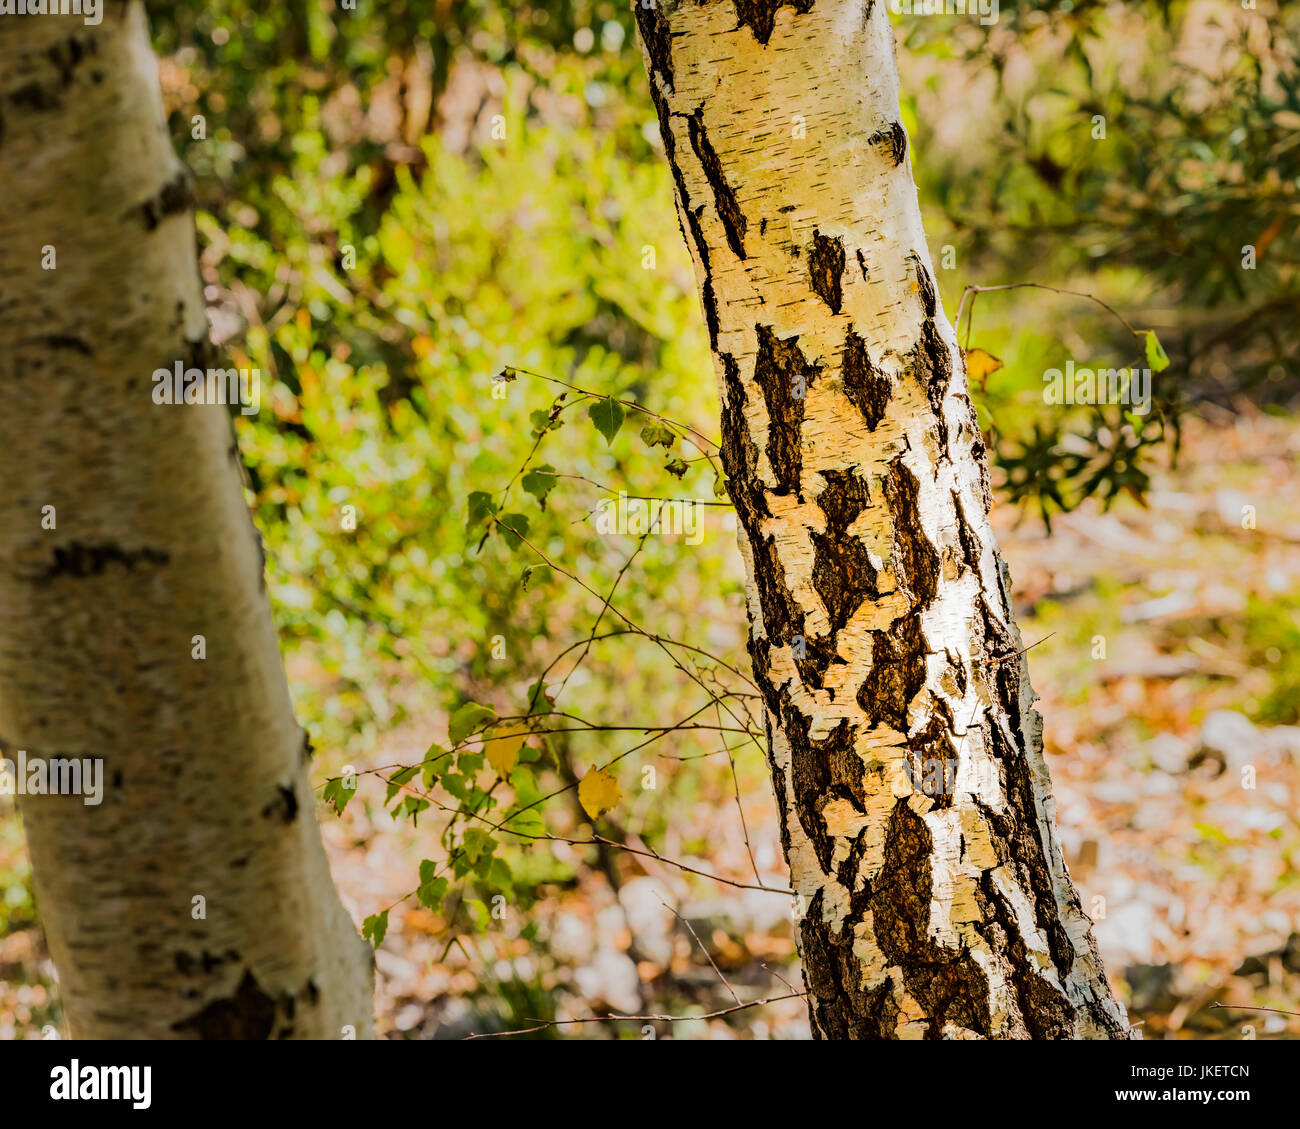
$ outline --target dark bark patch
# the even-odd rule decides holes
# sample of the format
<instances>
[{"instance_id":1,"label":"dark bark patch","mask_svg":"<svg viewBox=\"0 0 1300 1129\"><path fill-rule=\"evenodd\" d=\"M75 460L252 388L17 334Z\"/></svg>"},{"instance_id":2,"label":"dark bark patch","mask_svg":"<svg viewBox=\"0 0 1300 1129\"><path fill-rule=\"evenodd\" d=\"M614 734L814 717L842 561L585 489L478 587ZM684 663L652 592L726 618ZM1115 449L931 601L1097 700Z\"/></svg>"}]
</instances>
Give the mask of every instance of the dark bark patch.
<instances>
[{"instance_id":1,"label":"dark bark patch","mask_svg":"<svg viewBox=\"0 0 1300 1129\"><path fill-rule=\"evenodd\" d=\"M933 318L937 310L937 292L933 281L919 254L912 251L909 256L909 260L916 278L923 309L926 318Z\"/></svg>"},{"instance_id":2,"label":"dark bark patch","mask_svg":"<svg viewBox=\"0 0 1300 1129\"><path fill-rule=\"evenodd\" d=\"M740 26L748 26L759 44L764 46L768 44L773 33L776 14L780 7L791 7L799 14L805 14L812 11L814 0L733 0Z\"/></svg>"},{"instance_id":3,"label":"dark bark patch","mask_svg":"<svg viewBox=\"0 0 1300 1129\"><path fill-rule=\"evenodd\" d=\"M864 601L877 595L878 575L862 542L847 530L869 503L868 483L858 474L844 471L822 471L827 484L817 500L828 519L825 533L811 533L814 552L812 582L826 609L834 632L841 630Z\"/></svg>"},{"instance_id":4,"label":"dark bark patch","mask_svg":"<svg viewBox=\"0 0 1300 1129\"><path fill-rule=\"evenodd\" d=\"M53 562L29 579L35 583L44 584L60 578L86 579L100 575L111 565L119 565L131 572L138 567L161 566L170 562L170 554L165 551L149 548L130 550L111 543L86 545L80 542L72 542L64 546L55 546Z\"/></svg>"},{"instance_id":5,"label":"dark bark patch","mask_svg":"<svg viewBox=\"0 0 1300 1129\"><path fill-rule=\"evenodd\" d=\"M827 829L821 809L831 797L832 776L829 751L825 746L835 740L834 736L827 742L813 742L809 735L810 721L789 698L788 694L782 693L780 719L791 750L790 769L796 815L813 847L823 871L829 872L836 842ZM847 727L842 721L836 732Z\"/></svg>"},{"instance_id":6,"label":"dark bark patch","mask_svg":"<svg viewBox=\"0 0 1300 1129\"><path fill-rule=\"evenodd\" d=\"M93 351L89 344L82 338L72 334L49 334L20 341L19 346L31 346L55 350L67 350L76 352L87 357L93 356Z\"/></svg>"},{"instance_id":7,"label":"dark bark patch","mask_svg":"<svg viewBox=\"0 0 1300 1129\"><path fill-rule=\"evenodd\" d=\"M660 4L657 2L649 6L635 3L634 10L641 35L646 48L651 70L657 72L665 86L670 90L675 90L670 26Z\"/></svg>"},{"instance_id":8,"label":"dark bark patch","mask_svg":"<svg viewBox=\"0 0 1300 1129\"><path fill-rule=\"evenodd\" d=\"M895 805L886 834L883 863L871 899L874 932L881 951L891 963L901 968L907 990L921 1005L932 1023L926 1038L941 1038L943 1025L951 1022L985 1036L990 1033L987 979L966 949L952 951L935 944L928 936L932 887L931 873L932 837L922 818L903 800Z\"/></svg>"},{"instance_id":9,"label":"dark bark patch","mask_svg":"<svg viewBox=\"0 0 1300 1129\"><path fill-rule=\"evenodd\" d=\"M851 327L847 333L842 362L841 376L844 393L860 412L867 424L869 430L874 430L884 417L888 409L893 387L891 379L874 368L871 363L865 341Z\"/></svg>"},{"instance_id":10,"label":"dark bark patch","mask_svg":"<svg viewBox=\"0 0 1300 1129\"><path fill-rule=\"evenodd\" d=\"M48 83L32 81L15 90L9 97L10 103L19 110L33 112L49 111L57 108L62 104L61 89Z\"/></svg>"},{"instance_id":11,"label":"dark bark patch","mask_svg":"<svg viewBox=\"0 0 1300 1129\"><path fill-rule=\"evenodd\" d=\"M261 814L264 819L276 819L286 824L292 823L297 817L299 804L293 784L288 785L278 784L275 797L262 808Z\"/></svg>"},{"instance_id":12,"label":"dark bark patch","mask_svg":"<svg viewBox=\"0 0 1300 1129\"><path fill-rule=\"evenodd\" d=\"M769 516L763 487L757 477L758 452L750 434L745 412L747 397L736 360L723 352L722 441L721 457L726 478L726 488L754 558L755 576L767 639L775 646L784 646L802 632L803 614L784 584L784 573L772 538L763 534L760 523ZM751 631L750 651L757 673L768 669L768 656Z\"/></svg>"},{"instance_id":13,"label":"dark bark patch","mask_svg":"<svg viewBox=\"0 0 1300 1129\"><path fill-rule=\"evenodd\" d=\"M167 217L187 212L194 207L195 201L191 176L187 170L182 170L158 190L154 196L132 209L127 218L134 217L142 221L146 231L154 231Z\"/></svg>"},{"instance_id":14,"label":"dark bark patch","mask_svg":"<svg viewBox=\"0 0 1300 1129\"><path fill-rule=\"evenodd\" d=\"M820 368L808 362L799 348L797 335L781 340L769 326L757 325L758 349L755 365L754 379L763 393L769 417L767 452L777 482L776 493L799 495L802 469L802 430L807 394Z\"/></svg>"},{"instance_id":15,"label":"dark bark patch","mask_svg":"<svg viewBox=\"0 0 1300 1129\"><path fill-rule=\"evenodd\" d=\"M905 129L900 122L895 121L890 126L877 131L868 138L868 143L886 154L893 167L897 167L905 158L907 151L907 137Z\"/></svg>"},{"instance_id":16,"label":"dark bark patch","mask_svg":"<svg viewBox=\"0 0 1300 1129\"><path fill-rule=\"evenodd\" d=\"M883 480L883 488L893 521L893 549L891 559L897 580L912 596L914 609L918 609L932 602L937 591L941 565L940 556L923 529L919 501L919 481L899 456L890 465L890 470Z\"/></svg>"},{"instance_id":17,"label":"dark bark patch","mask_svg":"<svg viewBox=\"0 0 1300 1129\"><path fill-rule=\"evenodd\" d=\"M978 579L981 575L980 568L981 549L979 541L966 515L959 493L954 490L952 496L957 523L958 539L964 565L972 571Z\"/></svg>"},{"instance_id":18,"label":"dark bark patch","mask_svg":"<svg viewBox=\"0 0 1300 1129\"><path fill-rule=\"evenodd\" d=\"M228 998L213 1001L193 1016L172 1025L172 1030L183 1035L207 1041L235 1040L248 1041L264 1041L272 1037L279 1015L290 1014L291 996L273 997L261 988L251 971L246 971L234 994Z\"/></svg>"},{"instance_id":19,"label":"dark bark patch","mask_svg":"<svg viewBox=\"0 0 1300 1129\"><path fill-rule=\"evenodd\" d=\"M744 238L747 227L747 220L740 207L734 191L727 182L721 162L708 137L703 120L703 109L698 109L688 118L688 130L692 146L714 195L716 208L724 228L729 245L738 258L745 260Z\"/></svg>"},{"instance_id":20,"label":"dark bark patch","mask_svg":"<svg viewBox=\"0 0 1300 1129\"><path fill-rule=\"evenodd\" d=\"M99 43L91 34L84 37L74 36L52 46L45 52L46 56L59 72L60 83L65 88L71 85L76 70L87 58L98 53Z\"/></svg>"},{"instance_id":21,"label":"dark bark patch","mask_svg":"<svg viewBox=\"0 0 1300 1129\"><path fill-rule=\"evenodd\" d=\"M907 360L907 368L924 389L933 414L938 431L941 449L946 451L948 446L948 430L942 407L953 376L952 356L947 344L938 330L934 317L928 315L922 324L920 339Z\"/></svg>"},{"instance_id":22,"label":"dark bark patch","mask_svg":"<svg viewBox=\"0 0 1300 1129\"><path fill-rule=\"evenodd\" d=\"M898 1010L892 998L893 983L887 977L880 986L867 990L860 988L861 964L852 949L853 935L848 923L836 934L823 919L823 894L819 889L800 923L800 947L815 1037L819 1039L848 1040L890 1039L895 1035Z\"/></svg>"},{"instance_id":23,"label":"dark bark patch","mask_svg":"<svg viewBox=\"0 0 1300 1129\"><path fill-rule=\"evenodd\" d=\"M998 890L989 871L980 877L977 899L983 920L974 926L995 952L1005 954L1012 970L1011 978L1022 1019L1030 1037L1039 1040L1068 1040L1074 1037L1075 1009L1061 992L1042 977L1030 959L1012 908Z\"/></svg>"},{"instance_id":24,"label":"dark bark patch","mask_svg":"<svg viewBox=\"0 0 1300 1129\"><path fill-rule=\"evenodd\" d=\"M919 615L909 615L894 622L887 630L872 633L872 666L857 696L858 703L873 721L885 724L900 733L908 733L908 705L925 685L927 647Z\"/></svg>"},{"instance_id":25,"label":"dark bark patch","mask_svg":"<svg viewBox=\"0 0 1300 1129\"><path fill-rule=\"evenodd\" d=\"M819 230L814 230L813 241L809 256L810 283L813 290L826 304L834 314L839 314L842 306L842 279L846 261L844 241L839 237L832 238L821 234Z\"/></svg>"}]
</instances>

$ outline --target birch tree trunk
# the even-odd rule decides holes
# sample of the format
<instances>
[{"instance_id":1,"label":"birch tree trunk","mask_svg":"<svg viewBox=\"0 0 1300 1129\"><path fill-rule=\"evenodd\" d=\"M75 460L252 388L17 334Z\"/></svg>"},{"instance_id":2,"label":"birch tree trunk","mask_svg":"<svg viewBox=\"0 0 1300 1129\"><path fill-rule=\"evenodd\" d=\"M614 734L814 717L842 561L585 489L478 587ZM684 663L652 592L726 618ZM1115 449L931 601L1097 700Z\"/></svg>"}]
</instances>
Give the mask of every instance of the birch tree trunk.
<instances>
[{"instance_id":1,"label":"birch tree trunk","mask_svg":"<svg viewBox=\"0 0 1300 1129\"><path fill-rule=\"evenodd\" d=\"M751 659L766 703L770 766L799 913L798 935L814 1033L823 1038L1129 1038L1126 1015L1112 995L1058 844L1040 727L1009 599L1009 578L991 532L987 459L955 337L939 302L899 115L896 63L885 3L874 0L634 0L683 229L695 262L721 390L723 457L747 569Z\"/></svg>"},{"instance_id":2,"label":"birch tree trunk","mask_svg":"<svg viewBox=\"0 0 1300 1129\"><path fill-rule=\"evenodd\" d=\"M309 746L293 715L262 575L260 543L243 500L227 408L153 403L155 369L211 364L197 265L188 174L171 150L142 3L106 3L102 25L88 27L77 17L7 15L0 23L0 396L0 741L4 756L102 758L105 791L98 807L77 796L27 795L20 800L42 915L73 1036L89 1038L336 1038L371 1033L371 958L331 885L306 770Z\"/></svg>"}]
</instances>

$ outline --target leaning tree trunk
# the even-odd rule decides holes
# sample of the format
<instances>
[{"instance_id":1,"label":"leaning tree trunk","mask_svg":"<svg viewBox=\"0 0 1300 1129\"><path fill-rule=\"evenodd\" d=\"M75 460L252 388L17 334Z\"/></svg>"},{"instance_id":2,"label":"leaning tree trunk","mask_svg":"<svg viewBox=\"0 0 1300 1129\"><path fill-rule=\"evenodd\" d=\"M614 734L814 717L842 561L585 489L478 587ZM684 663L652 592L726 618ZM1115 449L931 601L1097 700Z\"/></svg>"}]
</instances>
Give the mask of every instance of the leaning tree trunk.
<instances>
[{"instance_id":1,"label":"leaning tree trunk","mask_svg":"<svg viewBox=\"0 0 1300 1129\"><path fill-rule=\"evenodd\" d=\"M720 384L724 464L748 574L751 659L766 702L770 764L800 916L799 937L814 1033L830 1038L1128 1038L1127 1016L1112 996L1058 844L1041 731L1008 596L1009 579L991 532L988 464L955 338L938 299L901 125L892 35L884 2L860 0L652 0L635 8L686 239L693 253Z\"/></svg>"},{"instance_id":2,"label":"leaning tree trunk","mask_svg":"<svg viewBox=\"0 0 1300 1129\"><path fill-rule=\"evenodd\" d=\"M75 17L8 16L0 24L0 400L0 743L5 758L102 758L105 791L98 807L77 796L28 795L20 801L41 909L72 1034L92 1038L336 1038L371 1032L371 962L332 885L313 811L305 735L294 720L262 578L260 545L241 494L234 443L225 407L153 403L155 369L208 365L207 328L197 269L189 181L169 142L142 4L108 3L99 27Z\"/></svg>"}]
</instances>

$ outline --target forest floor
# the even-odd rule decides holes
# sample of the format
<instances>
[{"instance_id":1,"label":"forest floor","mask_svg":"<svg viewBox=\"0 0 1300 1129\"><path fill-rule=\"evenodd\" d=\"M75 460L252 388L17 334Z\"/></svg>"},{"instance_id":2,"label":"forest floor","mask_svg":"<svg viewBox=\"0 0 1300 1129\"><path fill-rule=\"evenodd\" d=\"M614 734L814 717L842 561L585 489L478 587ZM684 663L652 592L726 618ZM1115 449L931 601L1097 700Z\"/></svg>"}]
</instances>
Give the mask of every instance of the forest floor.
<instances>
[{"instance_id":1,"label":"forest floor","mask_svg":"<svg viewBox=\"0 0 1300 1129\"><path fill-rule=\"evenodd\" d=\"M1188 424L1177 466L1158 472L1147 509L1126 500L1108 514L1091 505L1054 520L1050 536L1039 520L999 506L994 521L1008 561L1055 782L1061 840L1108 970L1145 1038L1300 1038L1300 1018L1252 1008L1300 1011L1300 529L1300 420L1244 412ZM579 870L577 881L527 911L538 937L530 943L514 929L447 948L445 922L407 901L393 909L388 937L376 955L379 1032L394 1038L451 1038L603 1013L704 1015L802 986L793 947L788 897L704 882L640 856L623 855ZM358 919L408 894L421 853L420 832L354 802L343 819L324 818L326 846L346 904ZM61 1026L52 969L38 929L28 925L0 938L0 1038L40 1037L44 1025ZM787 999L708 1019L548 1027L537 1036L807 1038L803 1002ZM663 854L717 874L753 875L734 809L700 801L682 814L675 841L654 844ZM766 883L784 885L772 800L760 773L748 773L740 802L757 868ZM11 808L0 807L0 887L22 869L22 843ZM393 734L374 763L418 758L424 746L415 732Z\"/></svg>"}]
</instances>

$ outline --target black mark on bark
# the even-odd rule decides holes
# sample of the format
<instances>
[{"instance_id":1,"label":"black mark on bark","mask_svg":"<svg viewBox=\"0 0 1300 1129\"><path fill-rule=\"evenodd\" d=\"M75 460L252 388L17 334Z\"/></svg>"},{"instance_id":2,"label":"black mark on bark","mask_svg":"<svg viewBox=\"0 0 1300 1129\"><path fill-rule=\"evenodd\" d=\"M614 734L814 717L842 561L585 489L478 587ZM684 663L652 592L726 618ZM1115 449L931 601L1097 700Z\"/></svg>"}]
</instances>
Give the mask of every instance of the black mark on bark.
<instances>
[{"instance_id":1,"label":"black mark on bark","mask_svg":"<svg viewBox=\"0 0 1300 1129\"><path fill-rule=\"evenodd\" d=\"M671 33L667 19L659 3L655 2L648 7L639 3L634 5L638 26L646 47L651 69L657 71L668 90L674 90L674 71L672 55Z\"/></svg>"},{"instance_id":2,"label":"black mark on bark","mask_svg":"<svg viewBox=\"0 0 1300 1129\"><path fill-rule=\"evenodd\" d=\"M797 14L805 14L812 11L814 0L733 0L737 13L740 26L748 26L760 45L767 46L773 33L776 14L779 8L787 6L793 8Z\"/></svg>"},{"instance_id":3,"label":"black mark on bark","mask_svg":"<svg viewBox=\"0 0 1300 1129\"><path fill-rule=\"evenodd\" d=\"M842 363L842 383L845 394L861 413L870 430L874 430L887 412L893 388L891 379L873 368L864 339L850 328L846 338Z\"/></svg>"},{"instance_id":4,"label":"black mark on bark","mask_svg":"<svg viewBox=\"0 0 1300 1129\"><path fill-rule=\"evenodd\" d=\"M842 280L846 259L843 239L839 237L831 238L814 229L812 246L809 256L810 281L812 288L835 315L840 312L842 304Z\"/></svg>"},{"instance_id":5,"label":"black mark on bark","mask_svg":"<svg viewBox=\"0 0 1300 1129\"><path fill-rule=\"evenodd\" d=\"M192 181L188 170L181 170L152 197L134 208L129 215L141 219L147 232L153 231L169 216L189 211L195 204Z\"/></svg>"},{"instance_id":6,"label":"black mark on bark","mask_svg":"<svg viewBox=\"0 0 1300 1129\"><path fill-rule=\"evenodd\" d=\"M744 238L747 227L747 221L739 205L734 191L727 182L721 162L708 137L703 120L703 109L698 109L688 118L688 130L691 143L714 195L715 204L730 246L739 259L745 259Z\"/></svg>"},{"instance_id":7,"label":"black mark on bark","mask_svg":"<svg viewBox=\"0 0 1300 1129\"><path fill-rule=\"evenodd\" d=\"M261 812L262 817L268 819L277 819L286 824L292 823L296 819L299 808L299 804L293 785L278 784L276 796L264 806Z\"/></svg>"},{"instance_id":8,"label":"black mark on bark","mask_svg":"<svg viewBox=\"0 0 1300 1129\"><path fill-rule=\"evenodd\" d=\"M807 394L819 370L818 366L809 363L797 345L798 335L782 340L768 326L758 325L756 329L758 340L754 379L763 393L769 417L767 452L777 482L776 493L800 495L802 430Z\"/></svg>"},{"instance_id":9,"label":"black mark on bark","mask_svg":"<svg viewBox=\"0 0 1300 1129\"><path fill-rule=\"evenodd\" d=\"M814 550L812 584L826 608L833 632L841 630L864 601L877 595L878 577L867 550L859 538L847 531L870 502L867 481L854 471L820 471L827 484L816 501L827 517L826 532L810 534Z\"/></svg>"},{"instance_id":10,"label":"black mark on bark","mask_svg":"<svg viewBox=\"0 0 1300 1129\"><path fill-rule=\"evenodd\" d=\"M228 998L213 1001L193 1016L172 1025L172 1031L206 1041L236 1040L247 1041L264 1041L274 1036L278 1019L293 1017L294 999L286 993L274 998L261 988L251 971L246 971L234 994Z\"/></svg>"},{"instance_id":11,"label":"black mark on bark","mask_svg":"<svg viewBox=\"0 0 1300 1129\"><path fill-rule=\"evenodd\" d=\"M128 570L133 570L140 566L161 566L169 563L170 555L165 551L149 548L128 550L111 543L88 545L77 542L55 548L53 562L33 576L26 578L35 583L47 583L63 577L82 579L100 575L112 564L120 565Z\"/></svg>"},{"instance_id":12,"label":"black mark on bark","mask_svg":"<svg viewBox=\"0 0 1300 1129\"><path fill-rule=\"evenodd\" d=\"M886 128L876 132L868 138L868 144L878 148L885 152L894 168L903 162L907 152L907 134L901 123L896 121Z\"/></svg>"}]
</instances>

